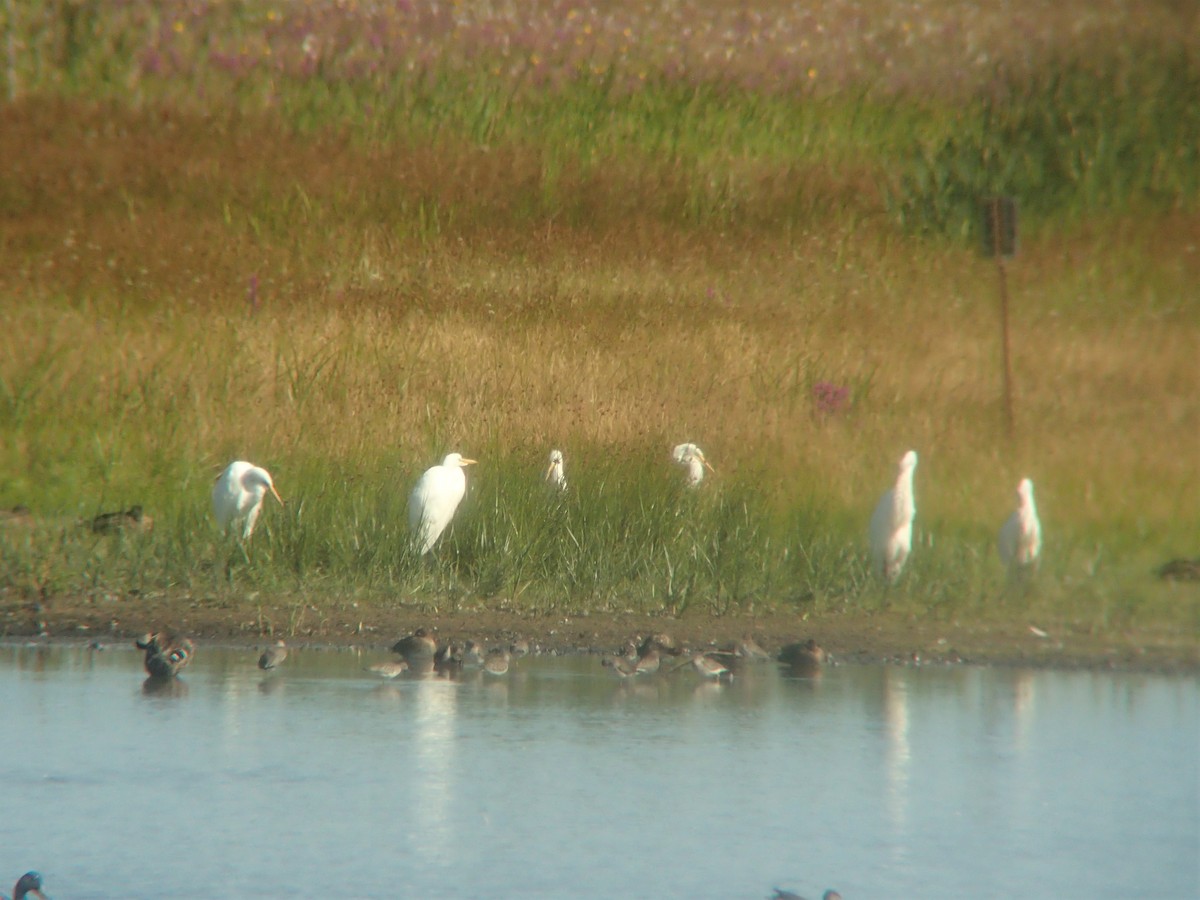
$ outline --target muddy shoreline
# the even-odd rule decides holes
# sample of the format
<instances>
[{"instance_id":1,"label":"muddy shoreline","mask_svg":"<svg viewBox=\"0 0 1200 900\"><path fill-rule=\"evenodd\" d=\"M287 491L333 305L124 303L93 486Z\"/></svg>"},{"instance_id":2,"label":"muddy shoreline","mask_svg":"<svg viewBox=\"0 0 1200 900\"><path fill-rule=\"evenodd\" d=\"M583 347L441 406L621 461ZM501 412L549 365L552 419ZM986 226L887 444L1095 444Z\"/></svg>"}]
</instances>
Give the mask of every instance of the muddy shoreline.
<instances>
[{"instance_id":1,"label":"muddy shoreline","mask_svg":"<svg viewBox=\"0 0 1200 900\"><path fill-rule=\"evenodd\" d=\"M646 634L665 631L681 644L697 650L720 646L751 633L771 653L786 643L814 638L840 662L902 664L973 664L1200 674L1200 643L1195 635L1142 631L1098 631L1079 624L1024 621L935 621L892 612L852 611L805 615L789 612L716 616L696 611L673 617L629 613L529 612L480 608L450 610L411 605L383 608L347 602L234 602L209 599L101 595L93 598L55 598L42 602L0 596L0 638L120 644L152 630L176 628L202 643L255 647L283 637L294 647L343 647L385 648L422 625L442 641L466 637L489 646L523 638L543 653L613 653Z\"/></svg>"}]
</instances>

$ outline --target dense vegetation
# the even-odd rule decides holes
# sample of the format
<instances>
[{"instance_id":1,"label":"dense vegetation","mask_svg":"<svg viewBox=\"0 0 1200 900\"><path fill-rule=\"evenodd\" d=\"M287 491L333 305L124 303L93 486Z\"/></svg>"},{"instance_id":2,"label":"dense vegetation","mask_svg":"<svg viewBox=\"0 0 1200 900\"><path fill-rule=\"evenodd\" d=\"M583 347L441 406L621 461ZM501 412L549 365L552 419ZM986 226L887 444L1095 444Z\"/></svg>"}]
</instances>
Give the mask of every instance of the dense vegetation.
<instances>
[{"instance_id":1,"label":"dense vegetation","mask_svg":"<svg viewBox=\"0 0 1200 900\"><path fill-rule=\"evenodd\" d=\"M1200 15L1170 3L1009 4L1003 17L949 3L831 2L818 7L627 3L597 8L545 2L501 9L482 4L15 3L5 24L8 100L0 108L0 289L0 506L31 506L39 527L0 530L0 586L11 598L132 591L217 598L230 592L539 609L743 610L770 605L812 612L886 604L919 614L1061 617L1100 627L1198 627L1195 590L1157 583L1153 568L1169 557L1200 554L1199 458L1200 224ZM1009 265L1018 428L1010 438L1002 418L995 270L970 238L980 197L1010 192L1022 208L1021 254ZM917 547L901 582L886 595L865 570L865 522L903 450L917 448ZM410 552L404 498L421 470L452 449L476 457L468 498L430 566ZM268 510L247 548L221 541L207 513L210 480L233 457L269 467L289 505ZM1030 590L1005 592L993 539L1022 475L1035 479L1047 537L1045 564ZM111 539L74 522L136 502L157 519L153 532ZM701 443L718 474L688 493L668 450L683 439ZM551 447L565 451L572 491L551 499L538 482Z\"/></svg>"}]
</instances>

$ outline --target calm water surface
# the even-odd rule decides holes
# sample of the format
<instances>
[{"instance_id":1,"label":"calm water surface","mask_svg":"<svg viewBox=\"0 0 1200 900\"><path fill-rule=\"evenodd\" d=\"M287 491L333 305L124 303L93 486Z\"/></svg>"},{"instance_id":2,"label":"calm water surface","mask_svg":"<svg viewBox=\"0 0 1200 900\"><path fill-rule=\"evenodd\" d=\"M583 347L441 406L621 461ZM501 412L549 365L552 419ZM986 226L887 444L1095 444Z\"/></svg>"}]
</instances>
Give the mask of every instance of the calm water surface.
<instances>
[{"instance_id":1,"label":"calm water surface","mask_svg":"<svg viewBox=\"0 0 1200 900\"><path fill-rule=\"evenodd\" d=\"M777 884L813 898L832 885L848 899L911 897L1198 897L1200 888L1200 681L1185 677L971 668L836 667L817 680L785 679L769 665L728 685L698 684L690 670L631 684L618 681L593 658L527 658L505 678L379 682L362 669L388 654L294 650L281 671L264 675L255 666L256 652L203 647L173 692L144 691L140 654L124 649L0 646L0 888L7 892L21 871L38 868L55 898L260 896L645 897L762 898Z\"/></svg>"}]
</instances>

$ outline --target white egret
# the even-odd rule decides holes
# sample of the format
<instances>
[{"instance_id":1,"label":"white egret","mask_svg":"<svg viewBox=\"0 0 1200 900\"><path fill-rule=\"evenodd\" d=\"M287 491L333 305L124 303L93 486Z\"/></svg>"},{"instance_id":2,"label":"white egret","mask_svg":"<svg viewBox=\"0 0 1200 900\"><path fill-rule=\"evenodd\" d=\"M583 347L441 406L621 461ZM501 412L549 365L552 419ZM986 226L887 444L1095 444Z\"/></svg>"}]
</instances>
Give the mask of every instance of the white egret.
<instances>
[{"instance_id":1,"label":"white egret","mask_svg":"<svg viewBox=\"0 0 1200 900\"><path fill-rule=\"evenodd\" d=\"M451 453L444 458L441 464L430 468L425 471L410 494L408 502L408 516L410 529L414 532L422 555L428 553L451 521L466 491L466 480L463 468L477 462L458 453Z\"/></svg>"},{"instance_id":2,"label":"white egret","mask_svg":"<svg viewBox=\"0 0 1200 900\"><path fill-rule=\"evenodd\" d=\"M687 482L689 487L696 487L701 483L704 477L704 471L706 467L715 474L715 471L707 461L702 450L696 445L692 443L684 443L674 447L672 454L675 461L687 467L688 471Z\"/></svg>"},{"instance_id":3,"label":"white egret","mask_svg":"<svg viewBox=\"0 0 1200 900\"><path fill-rule=\"evenodd\" d=\"M1023 478L1017 488L1017 507L1004 523L999 532L997 547L1001 560L1013 577L1036 567L1040 553L1042 540L1040 523L1034 499L1033 483L1029 478Z\"/></svg>"},{"instance_id":4,"label":"white egret","mask_svg":"<svg viewBox=\"0 0 1200 900\"><path fill-rule=\"evenodd\" d=\"M559 490L566 490L567 486L567 482L564 470L564 457L560 450L555 449L550 452L549 459L549 464L544 477L547 484Z\"/></svg>"},{"instance_id":5,"label":"white egret","mask_svg":"<svg viewBox=\"0 0 1200 900\"><path fill-rule=\"evenodd\" d=\"M270 472L245 461L234 461L216 479L212 493L212 499L214 514L222 531L227 531L239 523L243 525L242 539L249 539L254 530L265 496L268 491L283 505L283 501L276 490Z\"/></svg>"},{"instance_id":6,"label":"white egret","mask_svg":"<svg viewBox=\"0 0 1200 900\"><path fill-rule=\"evenodd\" d=\"M909 450L898 463L895 485L881 496L870 520L870 535L872 566L875 573L890 583L898 577L907 559L911 549L913 521L915 517L915 505L913 491L913 474L918 461L916 451Z\"/></svg>"}]
</instances>

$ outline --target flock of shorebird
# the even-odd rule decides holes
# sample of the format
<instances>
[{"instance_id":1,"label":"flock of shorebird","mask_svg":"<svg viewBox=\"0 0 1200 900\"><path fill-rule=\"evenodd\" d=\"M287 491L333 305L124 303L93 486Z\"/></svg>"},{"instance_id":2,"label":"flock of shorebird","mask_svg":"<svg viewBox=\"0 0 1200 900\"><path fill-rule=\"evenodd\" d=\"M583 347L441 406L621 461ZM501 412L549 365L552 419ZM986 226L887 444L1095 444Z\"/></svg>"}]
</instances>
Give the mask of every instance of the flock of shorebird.
<instances>
[{"instance_id":1,"label":"flock of shorebird","mask_svg":"<svg viewBox=\"0 0 1200 900\"><path fill-rule=\"evenodd\" d=\"M916 451L910 450L899 459L894 484L880 496L870 519L869 532L872 570L888 584L900 576L912 550L912 533L916 512L913 479L918 460ZM465 468L477 462L456 452L448 454L440 464L425 470L408 497L408 522L421 555L429 553L452 520L466 492ZM243 460L230 464L217 479L212 494L214 514L222 530L240 529L243 540L251 537L267 492L283 503L268 471ZM1016 487L1017 506L1000 529L996 545L1002 562L1012 577L1027 575L1036 568L1041 554L1042 536L1031 479L1023 478ZM714 471L700 447L690 442L674 446L671 457L686 469L686 482L691 488L701 485L706 471ZM564 455L557 448L550 453L544 480L555 489L567 490Z\"/></svg>"},{"instance_id":2,"label":"flock of shorebird","mask_svg":"<svg viewBox=\"0 0 1200 900\"><path fill-rule=\"evenodd\" d=\"M601 656L601 666L622 679L675 672L690 666L703 680L730 680L748 665L776 660L790 676L815 677L831 658L815 640L786 644L773 656L750 635L721 647L695 650L679 644L667 633L656 633L630 640L622 653ZM402 675L453 678L468 670L479 670L493 676L507 675L513 662L538 649L522 638L487 648L471 639L454 639L440 644L428 628L420 627L391 646L393 658L367 666L365 671L390 680ZM144 652L144 667L151 680L167 680L178 676L190 663L197 649L191 638L165 630L144 635L134 645ZM256 665L265 672L280 667L290 655L285 640L278 640L261 652ZM669 658L674 664L664 668Z\"/></svg>"}]
</instances>

